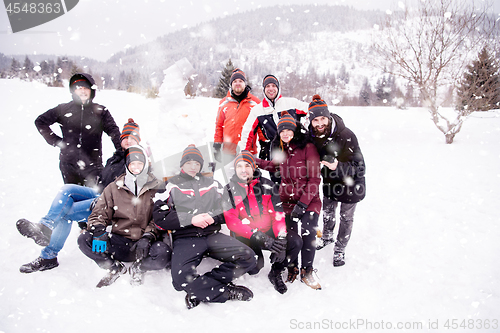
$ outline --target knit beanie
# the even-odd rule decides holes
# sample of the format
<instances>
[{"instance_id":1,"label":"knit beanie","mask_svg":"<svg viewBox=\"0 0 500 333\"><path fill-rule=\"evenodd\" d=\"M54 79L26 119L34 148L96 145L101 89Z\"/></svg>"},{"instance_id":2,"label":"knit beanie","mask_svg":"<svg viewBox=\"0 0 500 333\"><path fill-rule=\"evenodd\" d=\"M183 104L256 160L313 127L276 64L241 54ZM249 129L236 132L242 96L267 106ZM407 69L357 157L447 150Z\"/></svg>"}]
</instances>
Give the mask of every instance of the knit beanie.
<instances>
[{"instance_id":1,"label":"knit beanie","mask_svg":"<svg viewBox=\"0 0 500 333\"><path fill-rule=\"evenodd\" d=\"M184 151L180 162L180 167L182 167L186 162L191 161L196 161L200 163L201 167L203 167L204 160L202 155L200 151L196 148L194 144L190 144Z\"/></svg>"},{"instance_id":2,"label":"knit beanie","mask_svg":"<svg viewBox=\"0 0 500 333\"><path fill-rule=\"evenodd\" d=\"M277 132L278 134L282 132L283 130L288 129L294 131L296 131L295 130L297 126L295 118L286 111L285 110L282 114L277 126Z\"/></svg>"},{"instance_id":3,"label":"knit beanie","mask_svg":"<svg viewBox=\"0 0 500 333\"><path fill-rule=\"evenodd\" d=\"M125 153L126 161L126 165L127 169L130 163L134 161L138 161L143 162L146 166L146 157L142 148L138 146L132 146L128 148L127 149Z\"/></svg>"},{"instance_id":4,"label":"knit beanie","mask_svg":"<svg viewBox=\"0 0 500 333\"><path fill-rule=\"evenodd\" d=\"M232 85L233 81L236 79L240 79L247 83L247 81L246 76L244 72L238 68L237 68L235 69L234 69L230 79L230 85Z\"/></svg>"},{"instance_id":5,"label":"knit beanie","mask_svg":"<svg viewBox=\"0 0 500 333\"><path fill-rule=\"evenodd\" d=\"M235 169L237 164L242 161L246 162L250 164L252 168L252 170L255 170L256 166L256 162L254 157L249 151L245 150L243 150L237 155L234 161L234 165Z\"/></svg>"},{"instance_id":6,"label":"knit beanie","mask_svg":"<svg viewBox=\"0 0 500 333\"><path fill-rule=\"evenodd\" d=\"M277 78L273 75L269 74L265 76L263 80L263 88L265 88L268 84L273 83L275 84L278 89L279 89L279 82Z\"/></svg>"},{"instance_id":7,"label":"knit beanie","mask_svg":"<svg viewBox=\"0 0 500 333\"><path fill-rule=\"evenodd\" d=\"M124 125L121 136L120 135L120 140L123 140L129 136L132 135L138 145L141 142L139 130L139 126L137 123L136 124L132 118L129 118L127 123Z\"/></svg>"},{"instance_id":8,"label":"knit beanie","mask_svg":"<svg viewBox=\"0 0 500 333\"><path fill-rule=\"evenodd\" d=\"M72 83L70 89L71 87L71 91L73 91L80 87L82 87L86 88L91 89L91 86L88 80L84 78L79 78L81 79L78 79L73 82Z\"/></svg>"},{"instance_id":9,"label":"knit beanie","mask_svg":"<svg viewBox=\"0 0 500 333\"><path fill-rule=\"evenodd\" d=\"M321 99L320 95L316 94L312 97L312 101L309 105L308 112L309 110L309 120L311 121L315 118L320 116L329 117L330 115L327 104Z\"/></svg>"}]
</instances>

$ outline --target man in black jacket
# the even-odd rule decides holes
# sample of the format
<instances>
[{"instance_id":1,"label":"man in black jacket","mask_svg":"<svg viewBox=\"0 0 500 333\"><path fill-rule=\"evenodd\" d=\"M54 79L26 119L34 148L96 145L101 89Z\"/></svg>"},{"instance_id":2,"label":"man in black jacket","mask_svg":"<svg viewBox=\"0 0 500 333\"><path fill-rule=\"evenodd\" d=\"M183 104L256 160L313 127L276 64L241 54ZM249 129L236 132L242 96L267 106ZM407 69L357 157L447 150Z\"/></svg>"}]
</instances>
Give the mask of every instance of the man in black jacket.
<instances>
[{"instance_id":1,"label":"man in black jacket","mask_svg":"<svg viewBox=\"0 0 500 333\"><path fill-rule=\"evenodd\" d=\"M309 107L309 118L310 122L309 133L320 155L322 167L321 173L323 180L323 234L317 245L317 250L321 249L327 245L334 242L333 233L336 222L335 214L338 205L340 205L340 221L338 233L334 248L333 265L337 267L345 264L345 248L350 238L352 230L354 213L357 203L363 199L366 193L365 178L365 162L359 146L357 138L353 132L345 126L343 120L337 115L329 112L327 105L319 95L314 95Z\"/></svg>"},{"instance_id":2,"label":"man in black jacket","mask_svg":"<svg viewBox=\"0 0 500 333\"><path fill-rule=\"evenodd\" d=\"M74 101L56 106L37 117L35 124L39 132L49 144L60 148L60 168L65 184L77 184L91 187L95 185L102 170L102 133L104 132L110 136L116 150L120 149L120 131L109 111L103 106L93 102L96 92L95 83L91 75L83 73L77 73L71 77L69 87ZM57 123L61 126L62 138L51 130L50 126Z\"/></svg>"},{"instance_id":3,"label":"man in black jacket","mask_svg":"<svg viewBox=\"0 0 500 333\"><path fill-rule=\"evenodd\" d=\"M229 300L250 301L254 295L247 287L234 285L231 281L251 270L256 266L255 254L249 247L234 238L220 232L221 226L224 222L222 206L222 187L218 182L211 178L203 176L200 172L203 164L203 156L195 146L188 146L184 151L180 163L181 170L180 174L170 179L164 192L157 193L154 199L153 219L158 229L171 232L173 243L172 268L172 280L174 288L179 291L186 291L186 305L189 309L197 306L201 302L214 302L223 303ZM203 275L197 273L196 268L201 262L204 256L209 256L223 263Z\"/></svg>"}]
</instances>

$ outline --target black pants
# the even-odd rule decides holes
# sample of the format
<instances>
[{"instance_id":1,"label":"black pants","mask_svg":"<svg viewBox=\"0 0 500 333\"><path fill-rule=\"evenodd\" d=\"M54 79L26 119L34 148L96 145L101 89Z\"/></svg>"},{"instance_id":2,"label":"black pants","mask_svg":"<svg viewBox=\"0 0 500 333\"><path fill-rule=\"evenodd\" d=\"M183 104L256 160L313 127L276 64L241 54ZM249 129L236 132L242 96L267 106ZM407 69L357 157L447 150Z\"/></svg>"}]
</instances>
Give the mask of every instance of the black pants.
<instances>
[{"instance_id":1,"label":"black pants","mask_svg":"<svg viewBox=\"0 0 500 333\"><path fill-rule=\"evenodd\" d=\"M306 268L313 267L313 265L316 249L316 227L317 229L319 214L307 211L304 215L301 220L300 234L302 239L301 258L301 267ZM293 221L289 215L285 216L288 233L291 231L299 233L298 226L298 222ZM298 266L298 259L291 266Z\"/></svg>"},{"instance_id":2,"label":"black pants","mask_svg":"<svg viewBox=\"0 0 500 333\"><path fill-rule=\"evenodd\" d=\"M100 176L103 168L102 164L96 164L90 165L80 166L76 163L72 163L60 161L59 167L65 184L73 184L90 187L97 185Z\"/></svg>"},{"instance_id":3,"label":"black pants","mask_svg":"<svg viewBox=\"0 0 500 333\"><path fill-rule=\"evenodd\" d=\"M182 237L174 239L173 244L172 266L171 267L173 287L179 291L185 290L190 296L195 296L198 300L206 302L218 302L222 303L228 300L227 285L234 279L244 274L255 267L256 263L253 251L247 246L234 238L224 234L216 232L208 236L200 237ZM215 259L221 261L222 263L203 275L199 275L196 270L205 255Z\"/></svg>"},{"instance_id":4,"label":"black pants","mask_svg":"<svg viewBox=\"0 0 500 333\"><path fill-rule=\"evenodd\" d=\"M281 262L280 263L276 262L272 264L272 269L275 270L281 271L290 264L297 262L298 255L303 245L302 238L294 231L290 229L287 233L287 240L286 257L285 261ZM257 265L255 268L248 272L250 275L254 275L258 273L264 266L264 261L262 249L253 239L249 239L242 237L237 236L236 238L240 241L247 245L254 251L257 258ZM265 233L274 238L276 237L272 229Z\"/></svg>"},{"instance_id":5,"label":"black pants","mask_svg":"<svg viewBox=\"0 0 500 333\"><path fill-rule=\"evenodd\" d=\"M135 251L131 251L131 248L136 242L120 235L114 234L110 237L108 245L110 247L103 253L96 253L92 251L92 243L93 237L89 232L85 231L78 237L78 244L81 251L88 257L96 262L98 266L104 269L109 269L116 260L126 262L131 262L135 261ZM160 270L166 268L170 262L172 253L171 248L165 243L161 241L157 241L152 244L149 251L149 255L141 261L140 269L144 271L153 270Z\"/></svg>"}]
</instances>

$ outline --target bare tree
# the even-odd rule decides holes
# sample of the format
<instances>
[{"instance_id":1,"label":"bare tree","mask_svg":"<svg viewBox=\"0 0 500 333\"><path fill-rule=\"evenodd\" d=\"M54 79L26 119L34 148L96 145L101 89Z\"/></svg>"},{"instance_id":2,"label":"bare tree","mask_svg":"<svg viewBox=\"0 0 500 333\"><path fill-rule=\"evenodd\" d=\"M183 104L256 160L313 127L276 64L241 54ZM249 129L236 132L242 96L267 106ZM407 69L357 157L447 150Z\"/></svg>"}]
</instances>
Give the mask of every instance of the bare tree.
<instances>
[{"instance_id":1,"label":"bare tree","mask_svg":"<svg viewBox=\"0 0 500 333\"><path fill-rule=\"evenodd\" d=\"M484 44L491 43L495 38L496 24L494 19L489 13L491 2L482 2L480 7L467 0L429 0L416 2L415 7L400 6L402 10L389 13L377 33L374 40L374 46L380 62L374 63L389 73L403 78L414 84L418 91L423 104L429 110L432 119L438 129L445 134L446 143L452 143L455 136L460 130L467 115L457 110L453 112L453 116L445 115L439 107L448 103L450 87L454 89L466 66L472 57L480 51ZM388 68L384 67L389 63L393 64Z\"/></svg>"}]
</instances>

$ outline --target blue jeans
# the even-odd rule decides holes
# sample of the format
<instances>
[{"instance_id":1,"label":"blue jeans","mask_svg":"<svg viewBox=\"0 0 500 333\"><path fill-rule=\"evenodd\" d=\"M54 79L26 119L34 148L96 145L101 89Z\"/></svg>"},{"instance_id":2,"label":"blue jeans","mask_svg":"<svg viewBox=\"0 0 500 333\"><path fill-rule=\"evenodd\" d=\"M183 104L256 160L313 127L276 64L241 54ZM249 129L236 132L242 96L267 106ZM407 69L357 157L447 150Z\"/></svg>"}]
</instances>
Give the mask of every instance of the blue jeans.
<instances>
[{"instance_id":1,"label":"blue jeans","mask_svg":"<svg viewBox=\"0 0 500 333\"><path fill-rule=\"evenodd\" d=\"M52 232L49 245L42 250L40 257L44 259L51 259L57 257L58 252L62 249L71 229L73 221L81 222L86 221L90 213L90 206L93 200L99 196L97 192L91 188L72 184L63 185L54 199L47 215L41 218L40 222L52 230Z\"/></svg>"}]
</instances>

